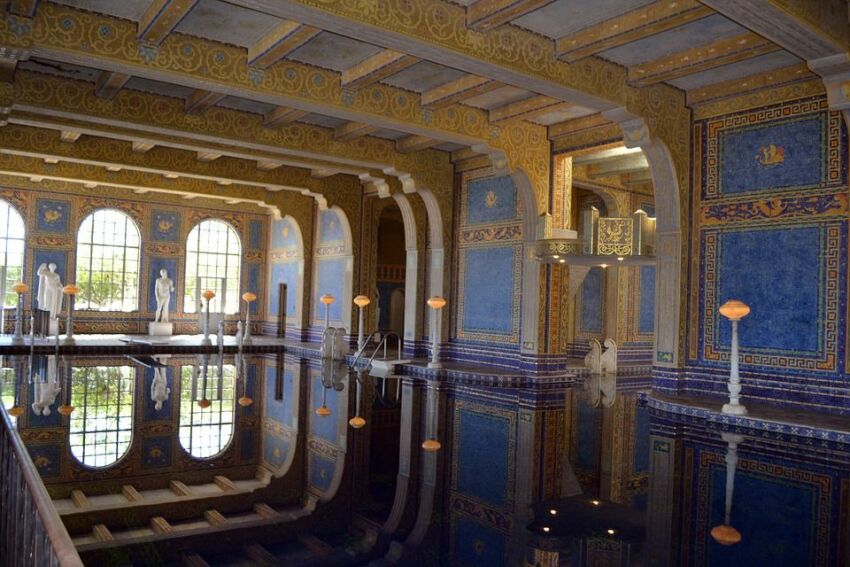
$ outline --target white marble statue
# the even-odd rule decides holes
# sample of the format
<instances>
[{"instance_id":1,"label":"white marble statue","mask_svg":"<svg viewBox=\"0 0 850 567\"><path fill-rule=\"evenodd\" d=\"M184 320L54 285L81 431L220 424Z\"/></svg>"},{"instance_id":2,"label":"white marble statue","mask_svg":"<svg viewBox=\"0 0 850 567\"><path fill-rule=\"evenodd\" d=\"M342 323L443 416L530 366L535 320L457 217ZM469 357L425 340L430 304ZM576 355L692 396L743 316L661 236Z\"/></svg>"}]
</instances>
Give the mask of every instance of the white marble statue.
<instances>
[{"instance_id":1,"label":"white marble statue","mask_svg":"<svg viewBox=\"0 0 850 567\"><path fill-rule=\"evenodd\" d=\"M37 271L39 278L37 299L39 309L50 311L50 319L58 319L62 306L63 296L61 278L55 271L57 267L55 263L46 264L42 262Z\"/></svg>"},{"instance_id":2,"label":"white marble statue","mask_svg":"<svg viewBox=\"0 0 850 567\"><path fill-rule=\"evenodd\" d=\"M155 296L157 307L156 309L155 322L160 323L169 323L169 313L170 297L175 289L174 284L172 279L168 277L168 273L166 269L160 269L160 276L155 283Z\"/></svg>"},{"instance_id":3,"label":"white marble statue","mask_svg":"<svg viewBox=\"0 0 850 567\"><path fill-rule=\"evenodd\" d=\"M155 367L153 380L151 386L151 399L155 404L155 410L161 410L164 402L168 400L171 390L167 385L167 381L166 368L162 367Z\"/></svg>"},{"instance_id":4,"label":"white marble statue","mask_svg":"<svg viewBox=\"0 0 850 567\"><path fill-rule=\"evenodd\" d=\"M584 362L585 366L592 375L601 373L601 366L600 366L602 351L600 342L594 338L589 340L590 349L585 357Z\"/></svg>"},{"instance_id":5,"label":"white marble statue","mask_svg":"<svg viewBox=\"0 0 850 567\"><path fill-rule=\"evenodd\" d=\"M57 381L56 371L56 367L52 356L48 357L47 378L45 382L36 381L34 385L34 396L35 400L31 406L35 414L47 416L51 415L51 407L55 402L61 388Z\"/></svg>"},{"instance_id":6,"label":"white marble statue","mask_svg":"<svg viewBox=\"0 0 850 567\"><path fill-rule=\"evenodd\" d=\"M600 373L608 373L617 374L617 345L614 339L608 338L603 342L606 349L600 358Z\"/></svg>"}]
</instances>

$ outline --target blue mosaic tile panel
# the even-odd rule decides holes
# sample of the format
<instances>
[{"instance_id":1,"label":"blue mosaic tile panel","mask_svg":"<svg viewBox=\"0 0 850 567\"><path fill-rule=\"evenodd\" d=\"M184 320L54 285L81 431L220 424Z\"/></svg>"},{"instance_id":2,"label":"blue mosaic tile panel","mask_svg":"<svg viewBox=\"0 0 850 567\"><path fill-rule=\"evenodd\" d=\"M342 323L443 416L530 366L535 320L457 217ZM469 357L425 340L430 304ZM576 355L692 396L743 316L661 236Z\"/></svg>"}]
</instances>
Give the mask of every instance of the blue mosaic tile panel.
<instances>
[{"instance_id":1,"label":"blue mosaic tile panel","mask_svg":"<svg viewBox=\"0 0 850 567\"><path fill-rule=\"evenodd\" d=\"M465 207L466 213L465 224L489 223L512 220L517 217L517 202L516 191L512 179L507 176L471 180L467 186Z\"/></svg>"}]
</instances>

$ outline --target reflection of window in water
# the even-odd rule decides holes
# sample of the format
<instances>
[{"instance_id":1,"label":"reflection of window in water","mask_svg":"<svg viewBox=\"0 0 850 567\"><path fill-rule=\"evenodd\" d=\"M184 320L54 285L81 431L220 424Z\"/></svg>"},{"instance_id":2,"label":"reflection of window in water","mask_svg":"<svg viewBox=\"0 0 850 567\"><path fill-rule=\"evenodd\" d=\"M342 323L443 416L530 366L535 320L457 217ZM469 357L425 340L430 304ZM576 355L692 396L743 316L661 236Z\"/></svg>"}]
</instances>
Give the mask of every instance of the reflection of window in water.
<instances>
[{"instance_id":1,"label":"reflection of window in water","mask_svg":"<svg viewBox=\"0 0 850 567\"><path fill-rule=\"evenodd\" d=\"M3 407L7 410L11 409L14 405L15 397L15 373L13 368L0 368L0 399L2 399Z\"/></svg>"},{"instance_id":2,"label":"reflection of window in water","mask_svg":"<svg viewBox=\"0 0 850 567\"><path fill-rule=\"evenodd\" d=\"M123 457L129 449L132 439L132 423L135 368L127 366L111 366L109 367L83 367L73 368L72 375L71 405L76 408L70 419L70 449L75 458L86 466L103 467L113 464Z\"/></svg>"},{"instance_id":3,"label":"reflection of window in water","mask_svg":"<svg viewBox=\"0 0 850 567\"><path fill-rule=\"evenodd\" d=\"M202 371L198 370L196 388L193 393L193 376L196 366L183 366L181 370L180 411L179 437L181 446L192 456L200 458L212 457L223 451L233 437L235 411L235 365L223 365L223 378L219 380L217 364L210 364L207 371L206 390L204 388ZM197 403L205 398L210 401L209 407L203 408Z\"/></svg>"}]
</instances>

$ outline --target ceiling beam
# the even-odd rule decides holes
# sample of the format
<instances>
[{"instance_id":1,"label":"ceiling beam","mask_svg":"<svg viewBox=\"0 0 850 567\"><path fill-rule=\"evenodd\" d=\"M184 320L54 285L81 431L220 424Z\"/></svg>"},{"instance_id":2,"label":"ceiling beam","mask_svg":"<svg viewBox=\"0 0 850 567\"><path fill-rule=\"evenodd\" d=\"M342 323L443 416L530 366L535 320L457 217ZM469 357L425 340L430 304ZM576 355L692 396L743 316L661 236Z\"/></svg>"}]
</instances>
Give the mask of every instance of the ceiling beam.
<instances>
[{"instance_id":1,"label":"ceiling beam","mask_svg":"<svg viewBox=\"0 0 850 567\"><path fill-rule=\"evenodd\" d=\"M529 119L542 114L563 108L564 102L544 95L538 95L516 102L512 103L493 109L489 111L489 119L490 123L495 124L503 123L508 121Z\"/></svg>"},{"instance_id":2,"label":"ceiling beam","mask_svg":"<svg viewBox=\"0 0 850 567\"><path fill-rule=\"evenodd\" d=\"M409 153L429 148L440 144L441 142L425 136L415 135L411 135L396 141L396 148L399 153Z\"/></svg>"},{"instance_id":3,"label":"ceiling beam","mask_svg":"<svg viewBox=\"0 0 850 567\"><path fill-rule=\"evenodd\" d=\"M262 37L248 48L248 66L264 69L280 60L296 49L308 42L321 32L319 29L288 20L284 20L273 29Z\"/></svg>"},{"instance_id":4,"label":"ceiling beam","mask_svg":"<svg viewBox=\"0 0 850 567\"><path fill-rule=\"evenodd\" d=\"M368 135L378 130L378 128L369 124L351 121L339 126L334 129L334 139L340 141L346 141L351 140Z\"/></svg>"},{"instance_id":5,"label":"ceiling beam","mask_svg":"<svg viewBox=\"0 0 850 567\"><path fill-rule=\"evenodd\" d=\"M552 140L572 135L583 131L607 128L611 126L612 122L606 118L600 113L569 120L548 126L548 138Z\"/></svg>"},{"instance_id":6,"label":"ceiling beam","mask_svg":"<svg viewBox=\"0 0 850 567\"><path fill-rule=\"evenodd\" d=\"M713 11L695 0L658 0L652 3L583 29L571 35L562 37L556 40L556 54L559 58L568 62L573 62L608 49L612 49L711 15Z\"/></svg>"},{"instance_id":7,"label":"ceiling beam","mask_svg":"<svg viewBox=\"0 0 850 567\"><path fill-rule=\"evenodd\" d=\"M359 89L378 82L409 67L418 62L418 58L390 49L386 49L343 71L341 77L341 87L349 89Z\"/></svg>"},{"instance_id":8,"label":"ceiling beam","mask_svg":"<svg viewBox=\"0 0 850 567\"><path fill-rule=\"evenodd\" d=\"M323 179L338 174L337 170L322 168L311 169L311 177L315 179Z\"/></svg>"},{"instance_id":9,"label":"ceiling beam","mask_svg":"<svg viewBox=\"0 0 850 567\"><path fill-rule=\"evenodd\" d=\"M768 88L777 87L815 78L815 74L811 72L805 63L797 64L741 78L721 82L693 89L687 91L687 106L693 106Z\"/></svg>"},{"instance_id":10,"label":"ceiling beam","mask_svg":"<svg viewBox=\"0 0 850 567\"><path fill-rule=\"evenodd\" d=\"M257 169L265 171L270 171L280 167L284 164L278 161L272 160L257 160Z\"/></svg>"},{"instance_id":11,"label":"ceiling beam","mask_svg":"<svg viewBox=\"0 0 850 567\"><path fill-rule=\"evenodd\" d=\"M640 87L671 80L780 50L779 46L750 31L735 36L725 38L668 55L664 57L629 67L628 72L629 85Z\"/></svg>"},{"instance_id":12,"label":"ceiling beam","mask_svg":"<svg viewBox=\"0 0 850 567\"><path fill-rule=\"evenodd\" d=\"M263 118L263 126L270 128L280 127L295 122L308 114L308 112L300 110L284 107L278 107L266 113Z\"/></svg>"},{"instance_id":13,"label":"ceiling beam","mask_svg":"<svg viewBox=\"0 0 850 567\"><path fill-rule=\"evenodd\" d=\"M595 151L585 154L581 154L573 156L573 164L577 165L600 164L608 162L613 162L627 156L636 154L640 155L642 152L639 148L631 149L632 148L617 147L617 148Z\"/></svg>"},{"instance_id":14,"label":"ceiling beam","mask_svg":"<svg viewBox=\"0 0 850 567\"><path fill-rule=\"evenodd\" d=\"M161 43L193 8L199 0L152 0L139 22L137 35L140 40L157 45Z\"/></svg>"},{"instance_id":15,"label":"ceiling beam","mask_svg":"<svg viewBox=\"0 0 850 567\"><path fill-rule=\"evenodd\" d=\"M34 16L38 4L38 0L8 0L7 4L9 13L20 16L31 18Z\"/></svg>"},{"instance_id":16,"label":"ceiling beam","mask_svg":"<svg viewBox=\"0 0 850 567\"><path fill-rule=\"evenodd\" d=\"M486 32L545 6L549 4L554 0L477 0L466 7L466 24L468 28L480 32Z\"/></svg>"},{"instance_id":17,"label":"ceiling beam","mask_svg":"<svg viewBox=\"0 0 850 567\"><path fill-rule=\"evenodd\" d=\"M220 158L223 154L218 152L210 151L197 151L197 160L203 162L209 162L214 161Z\"/></svg>"},{"instance_id":18,"label":"ceiling beam","mask_svg":"<svg viewBox=\"0 0 850 567\"><path fill-rule=\"evenodd\" d=\"M592 178L638 172L648 170L648 163L646 157L642 153L636 154L625 155L618 159L610 160L597 164L588 166L588 176Z\"/></svg>"},{"instance_id":19,"label":"ceiling beam","mask_svg":"<svg viewBox=\"0 0 850 567\"><path fill-rule=\"evenodd\" d=\"M186 113L196 115L204 112L214 106L226 96L225 94L199 89L197 89L186 98L184 109Z\"/></svg>"},{"instance_id":20,"label":"ceiling beam","mask_svg":"<svg viewBox=\"0 0 850 567\"><path fill-rule=\"evenodd\" d=\"M421 107L433 110L461 102L465 100L491 91L504 86L499 82L475 75L467 75L458 79L423 92L420 99Z\"/></svg>"},{"instance_id":21,"label":"ceiling beam","mask_svg":"<svg viewBox=\"0 0 850 567\"><path fill-rule=\"evenodd\" d=\"M126 83L130 79L130 75L105 71L101 71L96 80L94 90L95 96L106 99L112 99L117 93Z\"/></svg>"},{"instance_id":22,"label":"ceiling beam","mask_svg":"<svg viewBox=\"0 0 850 567\"><path fill-rule=\"evenodd\" d=\"M622 175L621 180L624 185L641 185L653 182L652 181L651 174L649 169L639 171L625 174Z\"/></svg>"},{"instance_id":23,"label":"ceiling beam","mask_svg":"<svg viewBox=\"0 0 850 567\"><path fill-rule=\"evenodd\" d=\"M822 0L803 2L789 2L785 0L700 0L714 10L776 43L791 53L808 61L846 52L850 46L850 28L847 24L848 17L847 4L844 0Z\"/></svg>"}]
</instances>

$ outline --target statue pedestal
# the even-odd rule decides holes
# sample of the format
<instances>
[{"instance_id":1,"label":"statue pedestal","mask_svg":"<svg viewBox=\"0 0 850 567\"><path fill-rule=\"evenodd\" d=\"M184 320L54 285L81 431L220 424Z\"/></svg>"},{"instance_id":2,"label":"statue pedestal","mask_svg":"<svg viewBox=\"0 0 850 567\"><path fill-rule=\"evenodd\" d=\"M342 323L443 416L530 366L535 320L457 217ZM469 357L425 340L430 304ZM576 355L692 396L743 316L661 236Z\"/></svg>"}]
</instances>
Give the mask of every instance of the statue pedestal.
<instances>
[{"instance_id":1,"label":"statue pedestal","mask_svg":"<svg viewBox=\"0 0 850 567\"><path fill-rule=\"evenodd\" d=\"M162 336L164 335L168 336L173 335L173 323L150 322L148 326L148 335L155 336Z\"/></svg>"}]
</instances>

